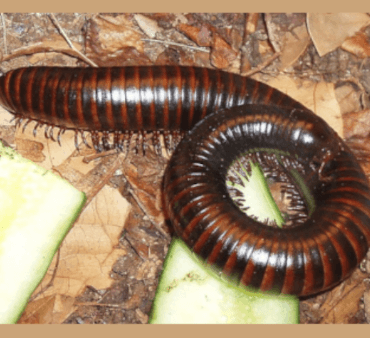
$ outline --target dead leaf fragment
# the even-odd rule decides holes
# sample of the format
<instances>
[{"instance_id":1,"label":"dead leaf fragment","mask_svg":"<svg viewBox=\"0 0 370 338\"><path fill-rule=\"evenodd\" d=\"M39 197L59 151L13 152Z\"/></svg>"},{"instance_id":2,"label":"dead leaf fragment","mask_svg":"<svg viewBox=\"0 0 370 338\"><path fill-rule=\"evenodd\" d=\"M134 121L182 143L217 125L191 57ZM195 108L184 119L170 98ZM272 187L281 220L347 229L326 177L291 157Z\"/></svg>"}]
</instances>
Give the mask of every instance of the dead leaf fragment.
<instances>
[{"instance_id":1,"label":"dead leaf fragment","mask_svg":"<svg viewBox=\"0 0 370 338\"><path fill-rule=\"evenodd\" d=\"M364 293L366 287L363 281L366 275L358 269L346 281L331 291L320 309L322 319L321 323L350 323L352 318L359 310L359 306L360 300Z\"/></svg>"},{"instance_id":2,"label":"dead leaf fragment","mask_svg":"<svg viewBox=\"0 0 370 338\"><path fill-rule=\"evenodd\" d=\"M107 65L105 61L119 57L123 55L123 50L128 47L136 49L138 53L143 54L144 43L142 40L145 36L139 32L137 28L135 28L133 22L128 19L126 14L122 14L114 17L98 15L90 19L88 23L88 33L86 39L86 46L87 54L95 61L99 64Z\"/></svg>"},{"instance_id":3,"label":"dead leaf fragment","mask_svg":"<svg viewBox=\"0 0 370 338\"><path fill-rule=\"evenodd\" d=\"M341 47L345 50L359 57L360 58L366 58L370 56L370 45L368 39L368 37L362 32L357 32L354 36L344 41Z\"/></svg>"},{"instance_id":4,"label":"dead leaf fragment","mask_svg":"<svg viewBox=\"0 0 370 338\"><path fill-rule=\"evenodd\" d=\"M340 137L343 137L343 122L339 105L335 95L334 84L322 82L318 83L311 81L302 81L293 79L287 76L282 75L269 80L267 84L277 89L290 96L305 106L313 111L322 118L337 132Z\"/></svg>"},{"instance_id":5,"label":"dead leaf fragment","mask_svg":"<svg viewBox=\"0 0 370 338\"><path fill-rule=\"evenodd\" d=\"M56 295L47 297L33 302L28 305L26 309L17 323L20 324L59 324L73 312L77 308L74 305L75 298L56 294Z\"/></svg>"},{"instance_id":6,"label":"dead leaf fragment","mask_svg":"<svg viewBox=\"0 0 370 338\"><path fill-rule=\"evenodd\" d=\"M238 55L226 41L217 34L215 34L214 39L212 46L211 57L211 62L213 66L220 69L224 69L228 68L231 64L237 57Z\"/></svg>"},{"instance_id":7,"label":"dead leaf fragment","mask_svg":"<svg viewBox=\"0 0 370 338\"><path fill-rule=\"evenodd\" d=\"M342 82L336 85L335 91L336 97L340 106L341 112L343 115L348 113L357 112L362 109L361 102L361 98L362 92L357 84L350 81L345 81L347 82Z\"/></svg>"},{"instance_id":8,"label":"dead leaf fragment","mask_svg":"<svg viewBox=\"0 0 370 338\"><path fill-rule=\"evenodd\" d=\"M309 37L307 29L305 25L302 25L295 28L292 33L288 31L285 36L285 40L283 48L280 57L280 64L279 69L283 70L292 65L297 61L300 56L304 53L308 46L310 42L310 37Z\"/></svg>"},{"instance_id":9,"label":"dead leaf fragment","mask_svg":"<svg viewBox=\"0 0 370 338\"><path fill-rule=\"evenodd\" d=\"M50 305L47 297L58 297L63 302L57 307L65 309L56 316L61 324L72 311L69 299L73 299L83 291L87 285L100 289L108 288L113 281L110 277L112 266L120 256L125 255L125 250L118 247L118 243L122 229L131 209L130 205L115 189L105 186L79 217L78 221L69 232L62 244L60 250L60 259L52 285L45 289L53 275L56 262L55 257L46 275L34 293L35 295L39 294L38 298L27 305L26 312L33 314L27 316L39 321L45 306L52 306L50 314L56 314L55 304ZM42 320L55 323L56 317ZM43 304L42 299L45 299Z\"/></svg>"},{"instance_id":10,"label":"dead leaf fragment","mask_svg":"<svg viewBox=\"0 0 370 338\"><path fill-rule=\"evenodd\" d=\"M345 125L344 133L344 137L347 139L354 136L365 137L369 134L370 109L366 109L368 110L355 111L347 113L343 117Z\"/></svg>"},{"instance_id":11,"label":"dead leaf fragment","mask_svg":"<svg viewBox=\"0 0 370 338\"><path fill-rule=\"evenodd\" d=\"M307 24L309 33L316 48L320 56L322 56L340 47L346 39L354 35L362 28L370 24L370 17L364 13L336 13L332 14L316 13L307 13Z\"/></svg>"},{"instance_id":12,"label":"dead leaf fragment","mask_svg":"<svg viewBox=\"0 0 370 338\"><path fill-rule=\"evenodd\" d=\"M182 32L199 46L207 47L211 46L212 42L212 36L211 32L206 26L202 26L201 28L193 26L186 24L178 24L178 29Z\"/></svg>"},{"instance_id":13,"label":"dead leaf fragment","mask_svg":"<svg viewBox=\"0 0 370 338\"><path fill-rule=\"evenodd\" d=\"M158 26L158 23L154 20L151 19L146 16L139 14L135 14L134 17L139 26L144 32L147 36L151 38L155 38L157 34L162 32L163 30L162 28Z\"/></svg>"}]
</instances>

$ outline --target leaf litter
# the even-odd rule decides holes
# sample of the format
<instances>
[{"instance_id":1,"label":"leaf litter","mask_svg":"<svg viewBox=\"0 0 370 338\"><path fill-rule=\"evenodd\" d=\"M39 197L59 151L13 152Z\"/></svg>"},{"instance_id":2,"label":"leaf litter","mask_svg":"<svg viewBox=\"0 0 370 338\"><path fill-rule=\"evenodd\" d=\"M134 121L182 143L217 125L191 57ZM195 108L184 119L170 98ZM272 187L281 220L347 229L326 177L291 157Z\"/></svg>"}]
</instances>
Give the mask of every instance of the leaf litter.
<instances>
[{"instance_id":1,"label":"leaf litter","mask_svg":"<svg viewBox=\"0 0 370 338\"><path fill-rule=\"evenodd\" d=\"M341 135L354 150L368 174L369 172L369 85L370 62L362 57L368 56L370 29L367 14L336 15L274 14L208 13L166 14L61 14L2 14L3 23L0 34L7 37L0 41L2 71L24 66L52 65L65 66L93 65L110 66L161 64L176 64L212 67L251 76L283 91L319 114ZM66 132L62 138L62 146L43 137L43 130L39 129L35 139L32 134L33 128L31 122L23 134L19 129L15 132L8 113L1 110L1 137L28 158L66 178L75 186L87 194L88 202L83 212L63 242L45 278L35 292L19 322L24 323L146 323L172 230L166 221L161 198L161 183L168 156L157 156L151 148L147 149L146 156L131 151L127 158L122 154L98 154L81 143L79 152L74 147L74 132ZM301 301L301 323L365 323L370 321L370 303L369 288L366 282L370 272L370 261L366 259L361 267L346 281L331 291ZM340 30L326 28L344 23L348 29L344 36Z\"/></svg>"}]
</instances>

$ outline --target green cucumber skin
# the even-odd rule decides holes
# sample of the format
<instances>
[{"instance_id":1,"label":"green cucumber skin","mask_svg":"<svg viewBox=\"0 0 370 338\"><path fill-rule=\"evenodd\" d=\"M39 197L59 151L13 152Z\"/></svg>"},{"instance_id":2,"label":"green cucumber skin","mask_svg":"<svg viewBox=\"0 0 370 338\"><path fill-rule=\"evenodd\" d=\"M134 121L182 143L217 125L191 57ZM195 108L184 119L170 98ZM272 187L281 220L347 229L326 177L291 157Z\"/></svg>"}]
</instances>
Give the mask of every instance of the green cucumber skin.
<instances>
[{"instance_id":1,"label":"green cucumber skin","mask_svg":"<svg viewBox=\"0 0 370 338\"><path fill-rule=\"evenodd\" d=\"M0 205L0 262L0 323L17 323L28 303L29 298L45 275L54 256L62 241L79 215L86 201L86 195L73 187L65 180L38 166L11 150L0 145L0 200L4 201Z\"/></svg>"},{"instance_id":2,"label":"green cucumber skin","mask_svg":"<svg viewBox=\"0 0 370 338\"><path fill-rule=\"evenodd\" d=\"M191 251L181 239L173 238L165 261L163 270L152 306L149 322L151 324L219 324L223 323L234 324L267 324L290 323L295 324L299 323L299 300L296 296L275 295L257 292L244 287L235 286L216 272L212 268L205 265Z\"/></svg>"}]
</instances>

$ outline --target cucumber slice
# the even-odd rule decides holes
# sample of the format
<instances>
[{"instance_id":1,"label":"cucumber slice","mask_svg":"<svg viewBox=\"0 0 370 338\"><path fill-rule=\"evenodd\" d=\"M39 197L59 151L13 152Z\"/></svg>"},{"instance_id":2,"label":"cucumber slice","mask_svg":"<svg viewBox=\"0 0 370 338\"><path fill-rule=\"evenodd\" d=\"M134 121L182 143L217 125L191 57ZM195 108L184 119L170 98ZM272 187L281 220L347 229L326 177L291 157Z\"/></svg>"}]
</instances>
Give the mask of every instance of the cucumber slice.
<instances>
[{"instance_id":1,"label":"cucumber slice","mask_svg":"<svg viewBox=\"0 0 370 338\"><path fill-rule=\"evenodd\" d=\"M163 272L161 276L152 307L149 323L154 324L274 324L294 324L299 323L299 300L294 296L268 294L250 291L246 288L237 286L220 276L214 271L204 265L190 250L181 239L173 238L165 262Z\"/></svg>"},{"instance_id":2,"label":"cucumber slice","mask_svg":"<svg viewBox=\"0 0 370 338\"><path fill-rule=\"evenodd\" d=\"M236 286L234 282L221 276L195 256L182 240L174 237L167 254L154 301L152 306L149 323L156 324L220 324L224 323L233 324L265 324L269 323L274 324L282 323L287 324L294 324L299 323L299 299L295 296L281 295L259 292L240 286ZM242 179L243 186L238 187L244 194L249 213L254 215L261 219L270 219L280 225L283 221L281 214L270 192L262 171L259 166L251 164L252 171L251 175L246 175L248 179ZM256 197L256 188L259 193Z\"/></svg>"},{"instance_id":3,"label":"cucumber slice","mask_svg":"<svg viewBox=\"0 0 370 338\"><path fill-rule=\"evenodd\" d=\"M79 214L86 200L85 194L76 189L63 179L25 159L11 149L3 146L0 141L0 296L0 323L15 323L21 315L27 303L30 296L44 276L61 242Z\"/></svg>"}]
</instances>

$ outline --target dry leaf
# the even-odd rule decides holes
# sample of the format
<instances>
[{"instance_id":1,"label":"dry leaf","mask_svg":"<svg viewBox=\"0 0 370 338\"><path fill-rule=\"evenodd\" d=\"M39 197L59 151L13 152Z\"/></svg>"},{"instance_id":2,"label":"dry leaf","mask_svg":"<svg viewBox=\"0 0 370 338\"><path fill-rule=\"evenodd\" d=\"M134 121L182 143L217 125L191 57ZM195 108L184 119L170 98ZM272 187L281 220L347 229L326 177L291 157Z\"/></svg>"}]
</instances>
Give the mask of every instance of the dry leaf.
<instances>
[{"instance_id":1,"label":"dry leaf","mask_svg":"<svg viewBox=\"0 0 370 338\"><path fill-rule=\"evenodd\" d=\"M74 304L74 298L57 294L55 295L46 297L35 301L29 304L26 308L24 312L21 317L17 323L20 324L59 324L72 313L75 311L76 307Z\"/></svg>"},{"instance_id":2,"label":"dry leaf","mask_svg":"<svg viewBox=\"0 0 370 338\"><path fill-rule=\"evenodd\" d=\"M338 103L339 103L342 115L348 113L357 112L362 109L361 102L361 98L362 92L358 86L354 83L350 81L342 82L336 85L335 92Z\"/></svg>"},{"instance_id":3,"label":"dry leaf","mask_svg":"<svg viewBox=\"0 0 370 338\"><path fill-rule=\"evenodd\" d=\"M66 237L61 246L59 264L55 267L56 261L55 257L46 275L33 294L41 294L33 301L29 303L26 309L26 316L41 317L40 311L45 311L45 306L49 306L50 315L54 318L43 319L43 323L49 319L51 323L55 323L55 305L49 305L50 300L56 296L60 303L59 308L69 309L60 311L57 317L60 323L64 321L71 312L71 300L82 292L87 285L100 289L108 288L113 281L110 277L112 266L120 256L125 255L125 251L117 246L123 227L131 209L130 205L115 189L105 186L92 202L88 205ZM52 286L42 291L52 278L55 269L57 269ZM41 306L43 298L46 305Z\"/></svg>"},{"instance_id":4,"label":"dry leaf","mask_svg":"<svg viewBox=\"0 0 370 338\"><path fill-rule=\"evenodd\" d=\"M344 41L341 47L345 50L359 57L360 58L366 58L370 56L370 45L368 39L368 37L362 32L357 32L354 36Z\"/></svg>"},{"instance_id":5,"label":"dry leaf","mask_svg":"<svg viewBox=\"0 0 370 338\"><path fill-rule=\"evenodd\" d=\"M143 54L144 43L142 40L145 36L141 33L127 17L127 13L113 17L100 15L95 16L88 21L88 32L86 40L86 48L88 56L99 64L103 64L107 67L107 61L116 58L123 57L125 48L134 48L138 54Z\"/></svg>"},{"instance_id":6,"label":"dry leaf","mask_svg":"<svg viewBox=\"0 0 370 338\"><path fill-rule=\"evenodd\" d=\"M213 40L211 32L206 26L202 26L201 28L193 26L186 24L179 24L177 28L193 41L199 46L203 46L206 47L211 46Z\"/></svg>"},{"instance_id":7,"label":"dry leaf","mask_svg":"<svg viewBox=\"0 0 370 338\"><path fill-rule=\"evenodd\" d=\"M159 27L157 22L145 16L140 14L135 14L134 17L139 26L144 32L147 36L151 38L155 38L157 34L162 32L164 30L163 29Z\"/></svg>"},{"instance_id":8,"label":"dry leaf","mask_svg":"<svg viewBox=\"0 0 370 338\"><path fill-rule=\"evenodd\" d=\"M308 81L295 80L287 76L279 76L267 82L267 84L277 89L290 96L301 103L305 106L313 111L322 118L337 132L340 137L343 137L343 122L340 110L340 108L335 96L334 84L323 82L319 83Z\"/></svg>"},{"instance_id":9,"label":"dry leaf","mask_svg":"<svg viewBox=\"0 0 370 338\"><path fill-rule=\"evenodd\" d=\"M211 62L213 66L220 69L224 69L228 68L231 64L237 57L238 55L226 41L217 34L215 34L212 46L211 57Z\"/></svg>"},{"instance_id":10,"label":"dry leaf","mask_svg":"<svg viewBox=\"0 0 370 338\"><path fill-rule=\"evenodd\" d=\"M320 308L320 313L323 319L322 319L321 323L349 323L354 315L358 312L360 299L363 295L365 289L364 278L367 276L358 269L357 269L350 278L330 292L327 298Z\"/></svg>"},{"instance_id":11,"label":"dry leaf","mask_svg":"<svg viewBox=\"0 0 370 338\"><path fill-rule=\"evenodd\" d=\"M370 24L370 17L364 13L337 13L333 14L315 13L307 13L307 24L309 33L316 48L320 56L322 56L340 47L346 39L354 35L362 28Z\"/></svg>"},{"instance_id":12,"label":"dry leaf","mask_svg":"<svg viewBox=\"0 0 370 338\"><path fill-rule=\"evenodd\" d=\"M368 109L366 110L356 111L348 113L343 116L344 122L346 126L344 133L344 138L348 139L349 138L355 136L365 137L369 134L370 128L370 110Z\"/></svg>"},{"instance_id":13,"label":"dry leaf","mask_svg":"<svg viewBox=\"0 0 370 338\"><path fill-rule=\"evenodd\" d=\"M310 38L308 34L306 26L302 25L297 27L293 29L293 33L287 32L285 36L285 41L280 57L280 61L279 70L283 70L292 65L297 61L300 56L304 53L308 46L310 42Z\"/></svg>"}]
</instances>

